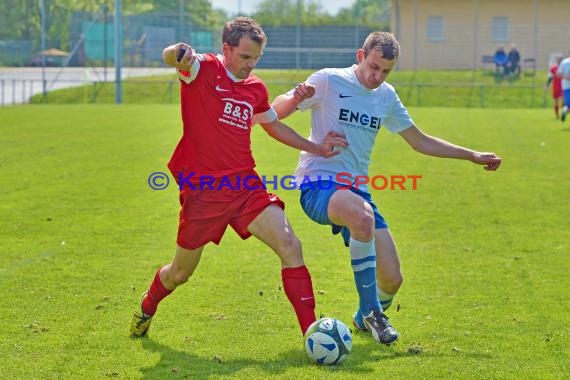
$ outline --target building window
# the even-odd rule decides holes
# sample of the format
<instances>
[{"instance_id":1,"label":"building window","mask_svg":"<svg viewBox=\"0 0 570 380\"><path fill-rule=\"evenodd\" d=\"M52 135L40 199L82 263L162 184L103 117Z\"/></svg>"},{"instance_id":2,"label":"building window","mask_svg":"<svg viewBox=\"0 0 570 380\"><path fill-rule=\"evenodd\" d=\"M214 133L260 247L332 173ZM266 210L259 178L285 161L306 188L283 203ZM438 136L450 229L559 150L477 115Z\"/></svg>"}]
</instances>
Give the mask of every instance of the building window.
<instances>
[{"instance_id":1,"label":"building window","mask_svg":"<svg viewBox=\"0 0 570 380\"><path fill-rule=\"evenodd\" d=\"M504 42L509 41L509 24L508 17L493 17L492 22L492 40L495 42Z\"/></svg>"},{"instance_id":2,"label":"building window","mask_svg":"<svg viewBox=\"0 0 570 380\"><path fill-rule=\"evenodd\" d=\"M443 16L429 16L427 22L427 37L429 41L444 41L443 24Z\"/></svg>"}]
</instances>

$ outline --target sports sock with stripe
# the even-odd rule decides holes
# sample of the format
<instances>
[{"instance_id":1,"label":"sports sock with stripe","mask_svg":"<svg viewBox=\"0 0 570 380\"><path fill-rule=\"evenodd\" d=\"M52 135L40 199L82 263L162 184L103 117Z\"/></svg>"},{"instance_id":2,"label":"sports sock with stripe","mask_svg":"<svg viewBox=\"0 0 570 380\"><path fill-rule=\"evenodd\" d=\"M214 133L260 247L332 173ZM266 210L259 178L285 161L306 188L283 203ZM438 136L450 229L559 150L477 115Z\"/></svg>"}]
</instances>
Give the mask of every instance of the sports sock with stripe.
<instances>
[{"instance_id":1,"label":"sports sock with stripe","mask_svg":"<svg viewBox=\"0 0 570 380\"><path fill-rule=\"evenodd\" d=\"M395 295L384 292L379 286L377 289L379 300L383 310L385 311L391 306L393 299Z\"/></svg>"},{"instance_id":2,"label":"sports sock with stripe","mask_svg":"<svg viewBox=\"0 0 570 380\"><path fill-rule=\"evenodd\" d=\"M366 316L373 310L381 308L378 296L376 282L376 257L374 239L368 242L363 242L356 240L351 237L349 244L351 263L354 274L355 283L359 296L359 310Z\"/></svg>"}]
</instances>

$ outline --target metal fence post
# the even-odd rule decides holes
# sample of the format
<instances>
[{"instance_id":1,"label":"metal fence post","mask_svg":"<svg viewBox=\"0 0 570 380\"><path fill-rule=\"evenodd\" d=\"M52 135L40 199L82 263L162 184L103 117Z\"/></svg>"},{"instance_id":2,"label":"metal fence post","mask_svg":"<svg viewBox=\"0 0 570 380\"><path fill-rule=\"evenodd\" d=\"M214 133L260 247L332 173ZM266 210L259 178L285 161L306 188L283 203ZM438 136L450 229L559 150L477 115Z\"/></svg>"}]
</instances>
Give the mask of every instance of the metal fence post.
<instances>
[{"instance_id":1,"label":"metal fence post","mask_svg":"<svg viewBox=\"0 0 570 380\"><path fill-rule=\"evenodd\" d=\"M301 0L297 0L297 10L296 37L296 68L298 71L301 67L300 66L300 43L301 25L300 27L301 21Z\"/></svg>"},{"instance_id":2,"label":"metal fence post","mask_svg":"<svg viewBox=\"0 0 570 380\"><path fill-rule=\"evenodd\" d=\"M417 97L416 102L416 106L421 106L421 89L422 85L421 84L417 84L416 87L416 93Z\"/></svg>"},{"instance_id":3,"label":"metal fence post","mask_svg":"<svg viewBox=\"0 0 570 380\"><path fill-rule=\"evenodd\" d=\"M29 88L30 98L29 102L31 105L31 100L34 92L33 91L33 82L35 81L31 80L30 81L30 90Z\"/></svg>"},{"instance_id":4,"label":"metal fence post","mask_svg":"<svg viewBox=\"0 0 570 380\"><path fill-rule=\"evenodd\" d=\"M91 103L95 103L96 102L97 94L96 88L97 84L95 80L94 82L93 80L91 90L92 90Z\"/></svg>"},{"instance_id":5,"label":"metal fence post","mask_svg":"<svg viewBox=\"0 0 570 380\"><path fill-rule=\"evenodd\" d=\"M40 6L41 18L41 47L42 53L41 57L42 73L43 88L43 92L44 102L47 95L47 83L45 74L46 64L46 57L45 53L46 47L46 20L45 1L41 0Z\"/></svg>"},{"instance_id":6,"label":"metal fence post","mask_svg":"<svg viewBox=\"0 0 570 380\"><path fill-rule=\"evenodd\" d=\"M114 22L115 28L114 32L115 42L114 40L115 46L115 103L118 104L122 103L122 86L121 88L122 80L121 75L122 59L122 55L123 51L122 46L122 17L121 0L115 0L115 18Z\"/></svg>"}]
</instances>

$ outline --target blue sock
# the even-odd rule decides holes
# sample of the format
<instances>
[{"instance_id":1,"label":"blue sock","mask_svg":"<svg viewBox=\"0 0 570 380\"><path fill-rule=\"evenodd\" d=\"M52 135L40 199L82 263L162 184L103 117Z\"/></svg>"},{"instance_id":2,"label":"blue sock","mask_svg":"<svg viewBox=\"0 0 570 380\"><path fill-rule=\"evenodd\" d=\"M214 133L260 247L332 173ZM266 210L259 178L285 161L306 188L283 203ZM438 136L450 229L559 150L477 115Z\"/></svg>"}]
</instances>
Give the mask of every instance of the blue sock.
<instances>
[{"instance_id":1,"label":"blue sock","mask_svg":"<svg viewBox=\"0 0 570 380\"><path fill-rule=\"evenodd\" d=\"M359 309L366 316L373 310L381 308L378 296L376 282L376 259L374 239L368 242L362 242L350 238L350 244L349 242L352 269L353 269L356 287L359 295Z\"/></svg>"},{"instance_id":2,"label":"blue sock","mask_svg":"<svg viewBox=\"0 0 570 380\"><path fill-rule=\"evenodd\" d=\"M394 296L393 294L390 294L383 291L379 288L377 290L381 306L382 306L383 311L385 311L391 306Z\"/></svg>"}]
</instances>

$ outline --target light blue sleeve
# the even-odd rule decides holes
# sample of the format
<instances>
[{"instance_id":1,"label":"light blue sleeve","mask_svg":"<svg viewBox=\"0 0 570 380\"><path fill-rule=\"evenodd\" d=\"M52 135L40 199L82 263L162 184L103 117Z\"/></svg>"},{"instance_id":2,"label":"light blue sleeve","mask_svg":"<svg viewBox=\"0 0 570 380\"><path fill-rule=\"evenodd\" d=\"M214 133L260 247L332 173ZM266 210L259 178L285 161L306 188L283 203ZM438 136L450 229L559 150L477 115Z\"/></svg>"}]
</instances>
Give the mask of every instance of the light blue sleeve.
<instances>
[{"instance_id":1,"label":"light blue sleeve","mask_svg":"<svg viewBox=\"0 0 570 380\"><path fill-rule=\"evenodd\" d=\"M298 109L302 111L309 109L313 109L318 108L320 104L323 100L325 96L327 90L328 84L328 74L324 70L320 70L310 75L306 82L311 85L315 87L315 94L310 98L306 99L298 105ZM288 93L292 93L291 91Z\"/></svg>"},{"instance_id":2,"label":"light blue sleeve","mask_svg":"<svg viewBox=\"0 0 570 380\"><path fill-rule=\"evenodd\" d=\"M388 130L394 133L399 133L415 124L414 123L408 112L406 107L403 104L395 91L392 88L391 94L393 98L391 102L391 106L383 124Z\"/></svg>"}]
</instances>

